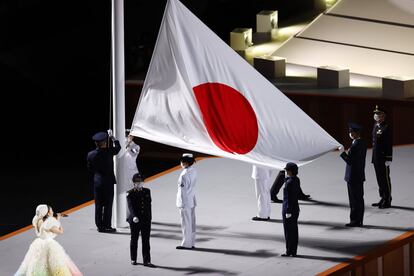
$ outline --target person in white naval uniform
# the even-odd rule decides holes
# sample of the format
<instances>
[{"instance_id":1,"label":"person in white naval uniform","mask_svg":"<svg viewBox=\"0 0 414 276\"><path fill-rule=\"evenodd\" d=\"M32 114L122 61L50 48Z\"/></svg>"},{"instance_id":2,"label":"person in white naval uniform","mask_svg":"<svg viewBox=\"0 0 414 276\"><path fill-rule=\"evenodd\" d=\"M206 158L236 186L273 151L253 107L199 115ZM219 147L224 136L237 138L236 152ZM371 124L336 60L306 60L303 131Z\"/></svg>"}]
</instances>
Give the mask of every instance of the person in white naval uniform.
<instances>
[{"instance_id":1,"label":"person in white naval uniform","mask_svg":"<svg viewBox=\"0 0 414 276\"><path fill-rule=\"evenodd\" d=\"M271 169L266 168L253 165L252 178L254 178L256 195L258 203L258 211L257 216L253 217L252 220L262 221L266 221L270 219L271 207L270 188Z\"/></svg>"},{"instance_id":2,"label":"person in white naval uniform","mask_svg":"<svg viewBox=\"0 0 414 276\"><path fill-rule=\"evenodd\" d=\"M186 153L182 155L180 161L183 169L179 177L178 182L178 188L176 201L176 205L179 209L180 214L181 218L181 225L183 238L182 239L181 245L176 247L176 249L190 249L195 248L196 223L195 212L196 203L195 192L196 181L197 177L197 173L193 165L195 161L192 153Z\"/></svg>"},{"instance_id":3,"label":"person in white naval uniform","mask_svg":"<svg viewBox=\"0 0 414 276\"><path fill-rule=\"evenodd\" d=\"M125 161L124 166L124 174L125 179L128 184L128 190L134 187L134 185L132 181L134 175L138 173L139 173L139 171L137 165L137 157L140 151L140 146L136 144L133 140L134 136L133 136L129 134L129 130L126 131L127 136L126 141L126 151L123 156Z\"/></svg>"}]
</instances>

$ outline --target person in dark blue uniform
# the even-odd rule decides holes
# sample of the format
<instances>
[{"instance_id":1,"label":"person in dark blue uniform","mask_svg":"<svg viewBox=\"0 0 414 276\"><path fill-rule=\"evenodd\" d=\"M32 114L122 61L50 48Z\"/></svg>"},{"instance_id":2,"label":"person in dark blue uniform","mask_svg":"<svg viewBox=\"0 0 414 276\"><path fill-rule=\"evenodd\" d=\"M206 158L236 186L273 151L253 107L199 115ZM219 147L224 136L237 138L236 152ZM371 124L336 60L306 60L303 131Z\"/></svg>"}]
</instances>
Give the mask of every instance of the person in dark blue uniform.
<instances>
[{"instance_id":1,"label":"person in dark blue uniform","mask_svg":"<svg viewBox=\"0 0 414 276\"><path fill-rule=\"evenodd\" d=\"M282 214L283 223L285 239L286 243L286 252L280 256L286 257L290 256L294 257L297 255L298 237L298 228L299 206L298 199L300 187L300 181L297 176L298 172L298 166L294 163L288 162L285 167L286 175L286 179L283 193Z\"/></svg>"},{"instance_id":2,"label":"person in dark blue uniform","mask_svg":"<svg viewBox=\"0 0 414 276\"><path fill-rule=\"evenodd\" d=\"M285 181L285 172L284 170L280 170L270 190L271 196L271 201L275 203L282 203L283 201L279 199L278 199L277 195L279 192ZM306 201L311 199L311 196L308 194L304 194L301 188L300 187L299 195L298 199Z\"/></svg>"},{"instance_id":3,"label":"person in dark blue uniform","mask_svg":"<svg viewBox=\"0 0 414 276\"><path fill-rule=\"evenodd\" d=\"M110 129L108 133L104 132L98 132L91 138L95 141L96 149L89 152L87 156L87 165L88 169L93 175L95 207L95 223L99 232L114 232L117 230L111 227L113 198L114 194L114 185L116 181L114 173L114 167L113 156L119 153L120 149L121 149L119 141L114 138ZM108 147L108 135L110 140Z\"/></svg>"},{"instance_id":4,"label":"person in dark blue uniform","mask_svg":"<svg viewBox=\"0 0 414 276\"><path fill-rule=\"evenodd\" d=\"M151 196L150 189L143 187L144 178L139 173L133 174L132 180L135 187L127 192L127 199L129 214L127 220L129 223L131 232L130 249L131 265L137 265L137 259L138 239L141 231L142 254L144 266L155 267L151 262L150 249L150 238L152 214L151 207Z\"/></svg>"},{"instance_id":5,"label":"person in dark blue uniform","mask_svg":"<svg viewBox=\"0 0 414 276\"><path fill-rule=\"evenodd\" d=\"M346 163L345 180L347 183L348 192L350 208L350 223L345 225L349 227L359 227L363 226L364 206L364 191L363 184L365 180L365 164L367 148L366 144L361 138L360 133L362 128L360 125L353 123L348 123L349 131L349 135L352 140L351 146L347 152L345 152L342 146L339 148L340 156Z\"/></svg>"},{"instance_id":6,"label":"person in dark blue uniform","mask_svg":"<svg viewBox=\"0 0 414 276\"><path fill-rule=\"evenodd\" d=\"M380 201L377 203L373 203L372 206L377 206L381 209L390 208L392 199L391 192L390 167L392 160L392 130L390 124L385 121L386 115L386 111L377 105L373 112L374 112L374 119L376 123L374 124L372 134L372 162L374 166L379 189Z\"/></svg>"}]
</instances>

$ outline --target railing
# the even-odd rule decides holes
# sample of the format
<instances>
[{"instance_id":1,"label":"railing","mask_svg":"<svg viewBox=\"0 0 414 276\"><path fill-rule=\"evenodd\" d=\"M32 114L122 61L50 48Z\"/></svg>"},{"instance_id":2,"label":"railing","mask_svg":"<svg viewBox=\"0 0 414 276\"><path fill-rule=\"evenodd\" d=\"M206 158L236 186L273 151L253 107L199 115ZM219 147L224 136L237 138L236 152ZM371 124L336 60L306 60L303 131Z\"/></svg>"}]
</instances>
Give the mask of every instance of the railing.
<instances>
[{"instance_id":1,"label":"railing","mask_svg":"<svg viewBox=\"0 0 414 276\"><path fill-rule=\"evenodd\" d=\"M321 276L369 276L373 275L384 276L414 276L414 230L401 235L381 246L367 252L366 254L354 257L351 261L339 264L316 275Z\"/></svg>"}]
</instances>

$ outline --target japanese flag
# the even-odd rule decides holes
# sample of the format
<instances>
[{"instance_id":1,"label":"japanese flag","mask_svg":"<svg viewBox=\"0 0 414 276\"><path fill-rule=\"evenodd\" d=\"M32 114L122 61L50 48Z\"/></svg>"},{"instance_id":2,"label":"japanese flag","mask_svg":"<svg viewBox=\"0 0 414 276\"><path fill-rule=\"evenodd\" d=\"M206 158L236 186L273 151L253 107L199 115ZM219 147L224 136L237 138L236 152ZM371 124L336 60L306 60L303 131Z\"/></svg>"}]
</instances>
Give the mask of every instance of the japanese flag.
<instances>
[{"instance_id":1,"label":"japanese flag","mask_svg":"<svg viewBox=\"0 0 414 276\"><path fill-rule=\"evenodd\" d=\"M177 0L168 0L154 51L133 122L131 135L182 148L219 156L242 160L253 164L281 169L285 166L286 162L293 162L302 165L336 148L341 145L233 50L218 37L182 4Z\"/></svg>"}]
</instances>

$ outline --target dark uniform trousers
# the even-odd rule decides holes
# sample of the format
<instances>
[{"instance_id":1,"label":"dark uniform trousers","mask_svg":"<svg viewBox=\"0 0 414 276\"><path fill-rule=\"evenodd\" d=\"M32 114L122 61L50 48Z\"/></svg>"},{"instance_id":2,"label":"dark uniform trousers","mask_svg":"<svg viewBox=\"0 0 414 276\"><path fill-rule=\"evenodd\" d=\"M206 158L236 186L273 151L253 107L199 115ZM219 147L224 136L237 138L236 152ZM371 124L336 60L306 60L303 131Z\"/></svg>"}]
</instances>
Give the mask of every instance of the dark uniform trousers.
<instances>
[{"instance_id":1,"label":"dark uniform trousers","mask_svg":"<svg viewBox=\"0 0 414 276\"><path fill-rule=\"evenodd\" d=\"M296 255L297 253L298 241L298 222L299 212L293 213L291 217L290 218L286 218L286 212L282 212L283 220L284 233L286 244L286 253L288 254L292 254Z\"/></svg>"},{"instance_id":2,"label":"dark uniform trousers","mask_svg":"<svg viewBox=\"0 0 414 276\"><path fill-rule=\"evenodd\" d=\"M353 141L349 150L348 153L344 152L340 155L342 159L347 163L346 167L344 180L347 182L348 194L350 209L350 222L363 225L364 208L364 191L363 184L365 180L365 164L367 148L365 142L360 138Z\"/></svg>"},{"instance_id":3,"label":"dark uniform trousers","mask_svg":"<svg viewBox=\"0 0 414 276\"><path fill-rule=\"evenodd\" d=\"M365 207L364 202L364 197L363 181L355 181L351 182L347 182L349 200L350 210L350 222L353 223L363 223L364 211Z\"/></svg>"},{"instance_id":4,"label":"dark uniform trousers","mask_svg":"<svg viewBox=\"0 0 414 276\"><path fill-rule=\"evenodd\" d=\"M385 161L383 162L373 162L374 167L376 175L379 191L380 198L387 202L391 202L391 189L392 191L391 185L390 174L390 170L389 166L385 166Z\"/></svg>"},{"instance_id":5,"label":"dark uniform trousers","mask_svg":"<svg viewBox=\"0 0 414 276\"><path fill-rule=\"evenodd\" d=\"M298 199L300 187L300 181L298 177L295 176L291 177L286 178L285 186L283 192L282 216L286 246L286 254L290 254L297 255L298 239L298 228L299 206ZM287 213L291 214L291 217L285 218Z\"/></svg>"},{"instance_id":6,"label":"dark uniform trousers","mask_svg":"<svg viewBox=\"0 0 414 276\"><path fill-rule=\"evenodd\" d=\"M107 228L111 227L112 214L112 210L114 191L114 186L111 182L111 184L103 186L94 186L95 210L95 223L99 230L100 229Z\"/></svg>"},{"instance_id":7,"label":"dark uniform trousers","mask_svg":"<svg viewBox=\"0 0 414 276\"><path fill-rule=\"evenodd\" d=\"M137 256L138 244L139 235L141 232L142 246L142 254L144 263L149 262L151 262L150 251L150 241L151 223L140 222L136 223L130 222L131 237L130 244L130 254L131 260L137 260Z\"/></svg>"},{"instance_id":8,"label":"dark uniform trousers","mask_svg":"<svg viewBox=\"0 0 414 276\"><path fill-rule=\"evenodd\" d=\"M94 150L89 152L87 156L87 166L89 171L93 174L95 209L95 223L98 228L99 229L111 228L112 208L114 192L114 185L116 182L114 171L113 156L119 153L121 147L120 146L119 141L115 140L108 148L97 148Z\"/></svg>"},{"instance_id":9,"label":"dark uniform trousers","mask_svg":"<svg viewBox=\"0 0 414 276\"><path fill-rule=\"evenodd\" d=\"M389 166L384 165L386 161L392 161L392 130L390 125L385 122L380 123L382 124L375 124L373 128L372 137L373 151L372 158L372 162L374 166L375 171L379 190L380 199L386 203L391 203L391 189L390 170Z\"/></svg>"},{"instance_id":10,"label":"dark uniform trousers","mask_svg":"<svg viewBox=\"0 0 414 276\"><path fill-rule=\"evenodd\" d=\"M141 233L142 252L143 260L144 264L151 262L150 251L150 242L151 222L152 218L151 203L151 197L150 190L146 188L142 188L141 190L137 190L133 189L128 191L127 200L128 206L130 213L127 219L129 223L131 232L130 249L130 256L132 261L136 261L137 259L138 242L139 236ZM138 217L138 222L136 223L132 221L134 217Z\"/></svg>"}]
</instances>

